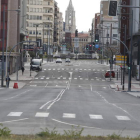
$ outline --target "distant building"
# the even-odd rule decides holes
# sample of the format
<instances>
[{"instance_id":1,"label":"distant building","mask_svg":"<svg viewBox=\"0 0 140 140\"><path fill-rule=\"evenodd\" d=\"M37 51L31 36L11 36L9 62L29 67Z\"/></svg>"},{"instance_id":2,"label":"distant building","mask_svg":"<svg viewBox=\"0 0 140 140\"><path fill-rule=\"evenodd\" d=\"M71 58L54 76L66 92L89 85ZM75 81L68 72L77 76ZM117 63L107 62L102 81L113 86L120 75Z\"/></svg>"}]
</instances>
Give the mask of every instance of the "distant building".
<instances>
[{"instance_id":1,"label":"distant building","mask_svg":"<svg viewBox=\"0 0 140 140\"><path fill-rule=\"evenodd\" d=\"M78 51L79 53L83 53L85 50L86 45L90 42L88 42L89 34L87 33L78 33L78 37L79 41L77 42L79 42L79 46ZM75 38L74 40L75 36L75 33L74 33L72 34L71 35L71 44L74 50Z\"/></svg>"},{"instance_id":2,"label":"distant building","mask_svg":"<svg viewBox=\"0 0 140 140\"><path fill-rule=\"evenodd\" d=\"M68 7L66 11L65 22L65 32L68 32L75 33L76 27L75 11L73 5L72 4L72 0L70 0L69 3Z\"/></svg>"}]
</instances>

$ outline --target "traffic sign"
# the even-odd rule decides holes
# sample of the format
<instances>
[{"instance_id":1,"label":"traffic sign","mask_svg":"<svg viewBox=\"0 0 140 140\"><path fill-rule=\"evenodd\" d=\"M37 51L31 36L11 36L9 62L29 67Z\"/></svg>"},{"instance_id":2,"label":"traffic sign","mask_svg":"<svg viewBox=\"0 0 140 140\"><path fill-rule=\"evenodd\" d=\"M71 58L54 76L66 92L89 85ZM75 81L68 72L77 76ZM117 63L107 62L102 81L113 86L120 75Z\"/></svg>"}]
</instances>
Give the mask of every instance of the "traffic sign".
<instances>
[{"instance_id":1,"label":"traffic sign","mask_svg":"<svg viewBox=\"0 0 140 140\"><path fill-rule=\"evenodd\" d=\"M99 48L99 44L95 44L95 48Z\"/></svg>"}]
</instances>

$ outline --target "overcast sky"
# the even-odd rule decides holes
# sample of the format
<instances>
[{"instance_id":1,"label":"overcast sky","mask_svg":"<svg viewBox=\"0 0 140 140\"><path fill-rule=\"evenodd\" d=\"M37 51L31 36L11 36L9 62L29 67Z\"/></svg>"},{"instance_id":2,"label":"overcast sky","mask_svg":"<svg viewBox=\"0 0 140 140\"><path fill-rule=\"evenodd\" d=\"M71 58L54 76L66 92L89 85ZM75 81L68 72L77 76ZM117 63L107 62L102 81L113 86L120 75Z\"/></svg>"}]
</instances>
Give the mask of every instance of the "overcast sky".
<instances>
[{"instance_id":1,"label":"overcast sky","mask_svg":"<svg viewBox=\"0 0 140 140\"><path fill-rule=\"evenodd\" d=\"M96 13L100 12L100 0L85 0L87 1L83 0L72 0L73 5L76 13L76 25L79 32L84 31L88 31L90 27L91 30L91 26L92 20L94 18L95 14ZM70 0L56 0L57 4L58 2L58 7L60 8L60 12L64 13L63 14L64 21L65 19L65 12L68 6Z\"/></svg>"}]
</instances>

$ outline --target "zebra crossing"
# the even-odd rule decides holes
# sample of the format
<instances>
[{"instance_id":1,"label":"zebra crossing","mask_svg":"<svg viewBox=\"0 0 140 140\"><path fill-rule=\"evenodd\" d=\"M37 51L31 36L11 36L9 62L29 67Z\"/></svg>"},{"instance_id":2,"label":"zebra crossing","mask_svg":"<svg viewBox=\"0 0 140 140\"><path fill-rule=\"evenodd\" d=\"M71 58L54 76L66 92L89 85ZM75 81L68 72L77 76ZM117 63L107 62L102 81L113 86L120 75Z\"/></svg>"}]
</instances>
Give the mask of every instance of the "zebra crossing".
<instances>
[{"instance_id":1,"label":"zebra crossing","mask_svg":"<svg viewBox=\"0 0 140 140\"><path fill-rule=\"evenodd\" d=\"M61 115L60 113L60 117L67 119L75 119L80 117L80 116L73 113L64 113ZM92 120L104 120L107 118L102 116L104 115L92 114L90 114L86 116L88 117L88 118ZM51 113L45 112L37 112L33 114L35 115L31 117L42 118L48 118L50 114ZM23 117L21 116L26 114L27 116L28 114L21 112L11 112L6 116L9 117ZM127 116L115 115L117 116L113 116L114 118L115 119L119 121L131 121L131 119Z\"/></svg>"},{"instance_id":2,"label":"zebra crossing","mask_svg":"<svg viewBox=\"0 0 140 140\"><path fill-rule=\"evenodd\" d=\"M65 77L37 77L33 79L38 80L43 80L41 81L35 82L38 83L44 83L48 81L43 81L44 80L49 80L53 79L54 81L54 79L59 80L80 80L93 81L100 81L104 82L107 80L104 78L90 78L92 79L88 78L86 78L82 77L84 78L80 77L71 77L73 78ZM29 82L32 83L32 82L33 81Z\"/></svg>"},{"instance_id":3,"label":"zebra crossing","mask_svg":"<svg viewBox=\"0 0 140 140\"><path fill-rule=\"evenodd\" d=\"M76 68L51 68L53 69L49 68L47 69L42 70L45 71L92 71L101 72L105 72L106 70L96 69L92 69L88 68L86 69L84 68L85 69L78 68L80 69Z\"/></svg>"}]
</instances>

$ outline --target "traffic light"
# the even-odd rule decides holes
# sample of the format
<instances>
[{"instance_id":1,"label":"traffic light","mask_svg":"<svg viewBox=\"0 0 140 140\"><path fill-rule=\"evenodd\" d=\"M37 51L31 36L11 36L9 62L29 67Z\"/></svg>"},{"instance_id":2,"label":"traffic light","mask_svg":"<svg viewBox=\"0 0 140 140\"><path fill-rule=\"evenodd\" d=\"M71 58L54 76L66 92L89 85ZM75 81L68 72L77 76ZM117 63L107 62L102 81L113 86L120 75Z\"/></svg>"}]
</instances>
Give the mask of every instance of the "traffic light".
<instances>
[{"instance_id":1,"label":"traffic light","mask_svg":"<svg viewBox=\"0 0 140 140\"><path fill-rule=\"evenodd\" d=\"M92 49L92 45L90 43L89 48L90 52Z\"/></svg>"},{"instance_id":2,"label":"traffic light","mask_svg":"<svg viewBox=\"0 0 140 140\"><path fill-rule=\"evenodd\" d=\"M86 45L86 50L89 50L89 45Z\"/></svg>"},{"instance_id":3,"label":"traffic light","mask_svg":"<svg viewBox=\"0 0 140 140\"><path fill-rule=\"evenodd\" d=\"M95 34L95 43L99 43L99 34Z\"/></svg>"},{"instance_id":4,"label":"traffic light","mask_svg":"<svg viewBox=\"0 0 140 140\"><path fill-rule=\"evenodd\" d=\"M116 16L117 14L117 1L110 1L109 8L109 14L108 12L109 16Z\"/></svg>"}]
</instances>

